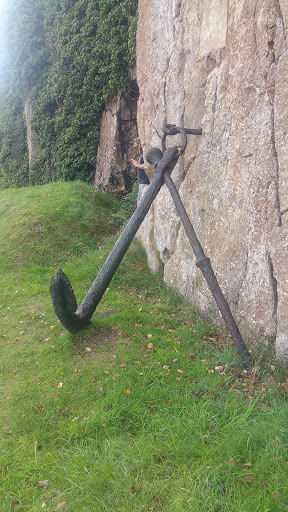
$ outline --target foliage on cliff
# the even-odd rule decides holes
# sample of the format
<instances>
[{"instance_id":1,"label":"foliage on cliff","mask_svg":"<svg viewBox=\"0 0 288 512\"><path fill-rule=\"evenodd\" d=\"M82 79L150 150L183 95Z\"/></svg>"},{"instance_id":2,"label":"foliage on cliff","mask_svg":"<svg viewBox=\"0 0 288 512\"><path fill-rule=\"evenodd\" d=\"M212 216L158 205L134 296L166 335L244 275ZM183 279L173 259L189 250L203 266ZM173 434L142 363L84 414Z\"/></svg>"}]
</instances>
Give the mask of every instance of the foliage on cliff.
<instances>
[{"instance_id":1,"label":"foliage on cliff","mask_svg":"<svg viewBox=\"0 0 288 512\"><path fill-rule=\"evenodd\" d=\"M54 179L90 181L94 171L100 115L107 99L115 90L121 91L129 89L129 67L135 62L137 0L11 0L7 13L6 34L6 46L9 50L9 62L5 85L0 92L0 166L1 186L40 184ZM27 97L31 97L33 113L33 124L34 136L39 148L39 157L28 174L28 157L25 132L24 103Z\"/></svg>"}]
</instances>

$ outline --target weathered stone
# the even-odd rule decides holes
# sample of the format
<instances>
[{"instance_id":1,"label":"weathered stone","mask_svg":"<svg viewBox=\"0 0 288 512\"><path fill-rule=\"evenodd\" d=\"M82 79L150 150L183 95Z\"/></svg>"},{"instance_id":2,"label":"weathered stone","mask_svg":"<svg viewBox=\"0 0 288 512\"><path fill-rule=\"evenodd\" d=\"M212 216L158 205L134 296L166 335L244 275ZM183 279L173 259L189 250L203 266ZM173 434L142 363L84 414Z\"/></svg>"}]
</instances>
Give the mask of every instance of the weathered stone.
<instances>
[{"instance_id":1,"label":"weathered stone","mask_svg":"<svg viewBox=\"0 0 288 512\"><path fill-rule=\"evenodd\" d=\"M38 146L35 140L31 124L32 117L33 113L32 110L31 99L29 95L26 99L24 104L25 120L27 136L27 140L29 159L29 169L30 171L32 165L38 158L39 153Z\"/></svg>"},{"instance_id":2,"label":"weathered stone","mask_svg":"<svg viewBox=\"0 0 288 512\"><path fill-rule=\"evenodd\" d=\"M137 108L138 90L136 82L131 82L131 95L117 94L107 105L101 119L100 128L100 136L98 148L94 185L107 193L120 197L131 190L133 183L136 178L136 171L131 162L131 158L137 158L137 152L133 140L138 136L137 123Z\"/></svg>"},{"instance_id":3,"label":"weathered stone","mask_svg":"<svg viewBox=\"0 0 288 512\"><path fill-rule=\"evenodd\" d=\"M200 41L199 56L205 57L211 53L223 48L226 46L227 24L227 18L228 0L202 0L200 7L202 20L200 34Z\"/></svg>"},{"instance_id":4,"label":"weathered stone","mask_svg":"<svg viewBox=\"0 0 288 512\"><path fill-rule=\"evenodd\" d=\"M145 152L151 145L160 147L161 125L165 122L204 130L201 137L190 136L185 156L181 158L172 175L205 253L209 256L220 285L245 338L251 342L261 339L274 345L278 355L288 357L288 320L287 309L288 287L288 200L288 110L287 93L288 55L286 38L288 29L288 5L286 0L240 0L236 2L217 0L198 2L191 0L139 0L139 22L137 36L137 77L140 93L138 105L138 125ZM218 323L220 319L216 305L199 270L167 189L163 187L139 233L147 252L149 261L154 270L164 267L164 280L200 308L202 312ZM181 141L176 137L167 137L168 144L173 145Z\"/></svg>"}]
</instances>

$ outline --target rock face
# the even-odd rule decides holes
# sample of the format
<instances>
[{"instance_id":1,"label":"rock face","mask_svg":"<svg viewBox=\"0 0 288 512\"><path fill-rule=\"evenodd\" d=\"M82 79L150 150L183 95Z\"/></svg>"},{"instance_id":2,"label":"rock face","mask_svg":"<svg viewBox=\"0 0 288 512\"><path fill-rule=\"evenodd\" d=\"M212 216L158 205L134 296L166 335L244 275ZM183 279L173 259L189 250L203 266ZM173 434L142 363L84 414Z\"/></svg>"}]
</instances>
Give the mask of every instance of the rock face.
<instances>
[{"instance_id":1,"label":"rock face","mask_svg":"<svg viewBox=\"0 0 288 512\"><path fill-rule=\"evenodd\" d=\"M133 141L138 136L137 125L137 102L139 94L136 81L131 82L130 95L119 94L108 103L102 115L100 126L100 136L98 148L94 185L107 193L120 197L131 190L134 181L136 176L136 171L131 162L131 158L137 158Z\"/></svg>"},{"instance_id":2,"label":"rock face","mask_svg":"<svg viewBox=\"0 0 288 512\"><path fill-rule=\"evenodd\" d=\"M248 343L261 339L273 345L279 357L288 357L288 122L288 92L287 88L288 62L287 40L288 32L288 0L240 0L233 2L222 0L139 0L139 21L137 37L137 77L140 94L138 105L138 129L145 151L152 146L160 147L161 127L164 122L192 128L203 128L202 137L190 136L187 149L172 174L190 218L206 254L210 257L213 268L241 331ZM149 217L141 228L140 237L146 248L149 264L154 271L163 268L165 281L198 307L206 315L218 323L220 318L217 308L199 269L195 265L195 259L167 188L163 188L155 201ZM179 142L178 137L169 137L169 146Z\"/></svg>"},{"instance_id":3,"label":"rock face","mask_svg":"<svg viewBox=\"0 0 288 512\"><path fill-rule=\"evenodd\" d=\"M38 150L38 146L34 139L34 136L33 131L31 126L32 112L31 100L30 96L28 96L25 101L24 106L25 117L25 121L27 136L27 140L29 159L29 169L30 171L32 165L38 158L39 151Z\"/></svg>"}]
</instances>

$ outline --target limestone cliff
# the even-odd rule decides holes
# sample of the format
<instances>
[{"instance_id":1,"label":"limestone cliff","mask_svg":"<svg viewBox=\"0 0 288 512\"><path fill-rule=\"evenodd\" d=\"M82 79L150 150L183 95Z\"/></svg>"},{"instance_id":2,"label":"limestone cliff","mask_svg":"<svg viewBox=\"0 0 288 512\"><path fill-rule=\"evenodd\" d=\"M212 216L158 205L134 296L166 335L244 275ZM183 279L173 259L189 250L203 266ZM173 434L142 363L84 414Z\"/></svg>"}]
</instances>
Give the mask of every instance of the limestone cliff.
<instances>
[{"instance_id":1,"label":"limestone cliff","mask_svg":"<svg viewBox=\"0 0 288 512\"><path fill-rule=\"evenodd\" d=\"M137 102L139 94L136 81L131 80L130 86L130 90L127 94L119 93L108 103L101 117L100 126L100 136L97 155L94 185L107 193L120 197L131 190L133 184L136 178L136 171L131 162L131 158L136 158L137 154L133 140L138 137L137 120Z\"/></svg>"},{"instance_id":2,"label":"limestone cliff","mask_svg":"<svg viewBox=\"0 0 288 512\"><path fill-rule=\"evenodd\" d=\"M287 88L288 66L287 36L288 32L288 0L200 0L139 0L139 20L137 38L137 78L140 94L138 105L138 129L145 150L152 146L160 147L161 127L164 121L186 127L204 129L201 137L190 136L185 156L181 158L172 174L193 225L206 253L210 258L219 282L242 332L246 339L268 339L275 344L277 355L288 357L288 317L287 313L288 281L288 96ZM163 268L165 281L198 306L203 313L218 322L219 314L201 273L195 265L194 257L167 189L163 187L140 233L152 270ZM175 145L175 138L170 137L170 145Z\"/></svg>"},{"instance_id":3,"label":"limestone cliff","mask_svg":"<svg viewBox=\"0 0 288 512\"><path fill-rule=\"evenodd\" d=\"M37 160L39 152L38 146L35 140L33 130L31 124L33 112L32 113L32 108L30 95L28 95L24 103L25 121L26 130L27 136L27 141L29 160L29 172L31 169L31 167L33 163Z\"/></svg>"}]
</instances>

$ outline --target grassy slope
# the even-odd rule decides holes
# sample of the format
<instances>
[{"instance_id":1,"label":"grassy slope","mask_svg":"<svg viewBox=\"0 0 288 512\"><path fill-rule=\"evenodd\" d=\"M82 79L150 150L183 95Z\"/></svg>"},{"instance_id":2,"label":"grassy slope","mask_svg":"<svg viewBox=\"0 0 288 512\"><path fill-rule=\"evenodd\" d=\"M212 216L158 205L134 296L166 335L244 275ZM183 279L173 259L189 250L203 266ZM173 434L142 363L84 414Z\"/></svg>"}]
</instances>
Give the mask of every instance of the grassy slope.
<instances>
[{"instance_id":1,"label":"grassy slope","mask_svg":"<svg viewBox=\"0 0 288 512\"><path fill-rule=\"evenodd\" d=\"M1 299L0 440L0 511L20 510L32 512L62 510L72 512L108 512L163 511L224 512L288 511L287 471L288 463L287 436L287 380L285 368L267 361L247 372L243 371L228 337L197 317L186 304L170 292L148 272L143 251L134 243L96 311L104 313L112 309L112 315L94 315L91 327L75 336L67 333L58 322L53 311L49 294L49 281L59 264L71 280L78 300L81 301L116 239L111 214L115 202L87 185L58 183L42 187L3 191L0 195L1 249L0 258L2 295ZM221 365L224 371L214 370Z\"/></svg>"}]
</instances>

